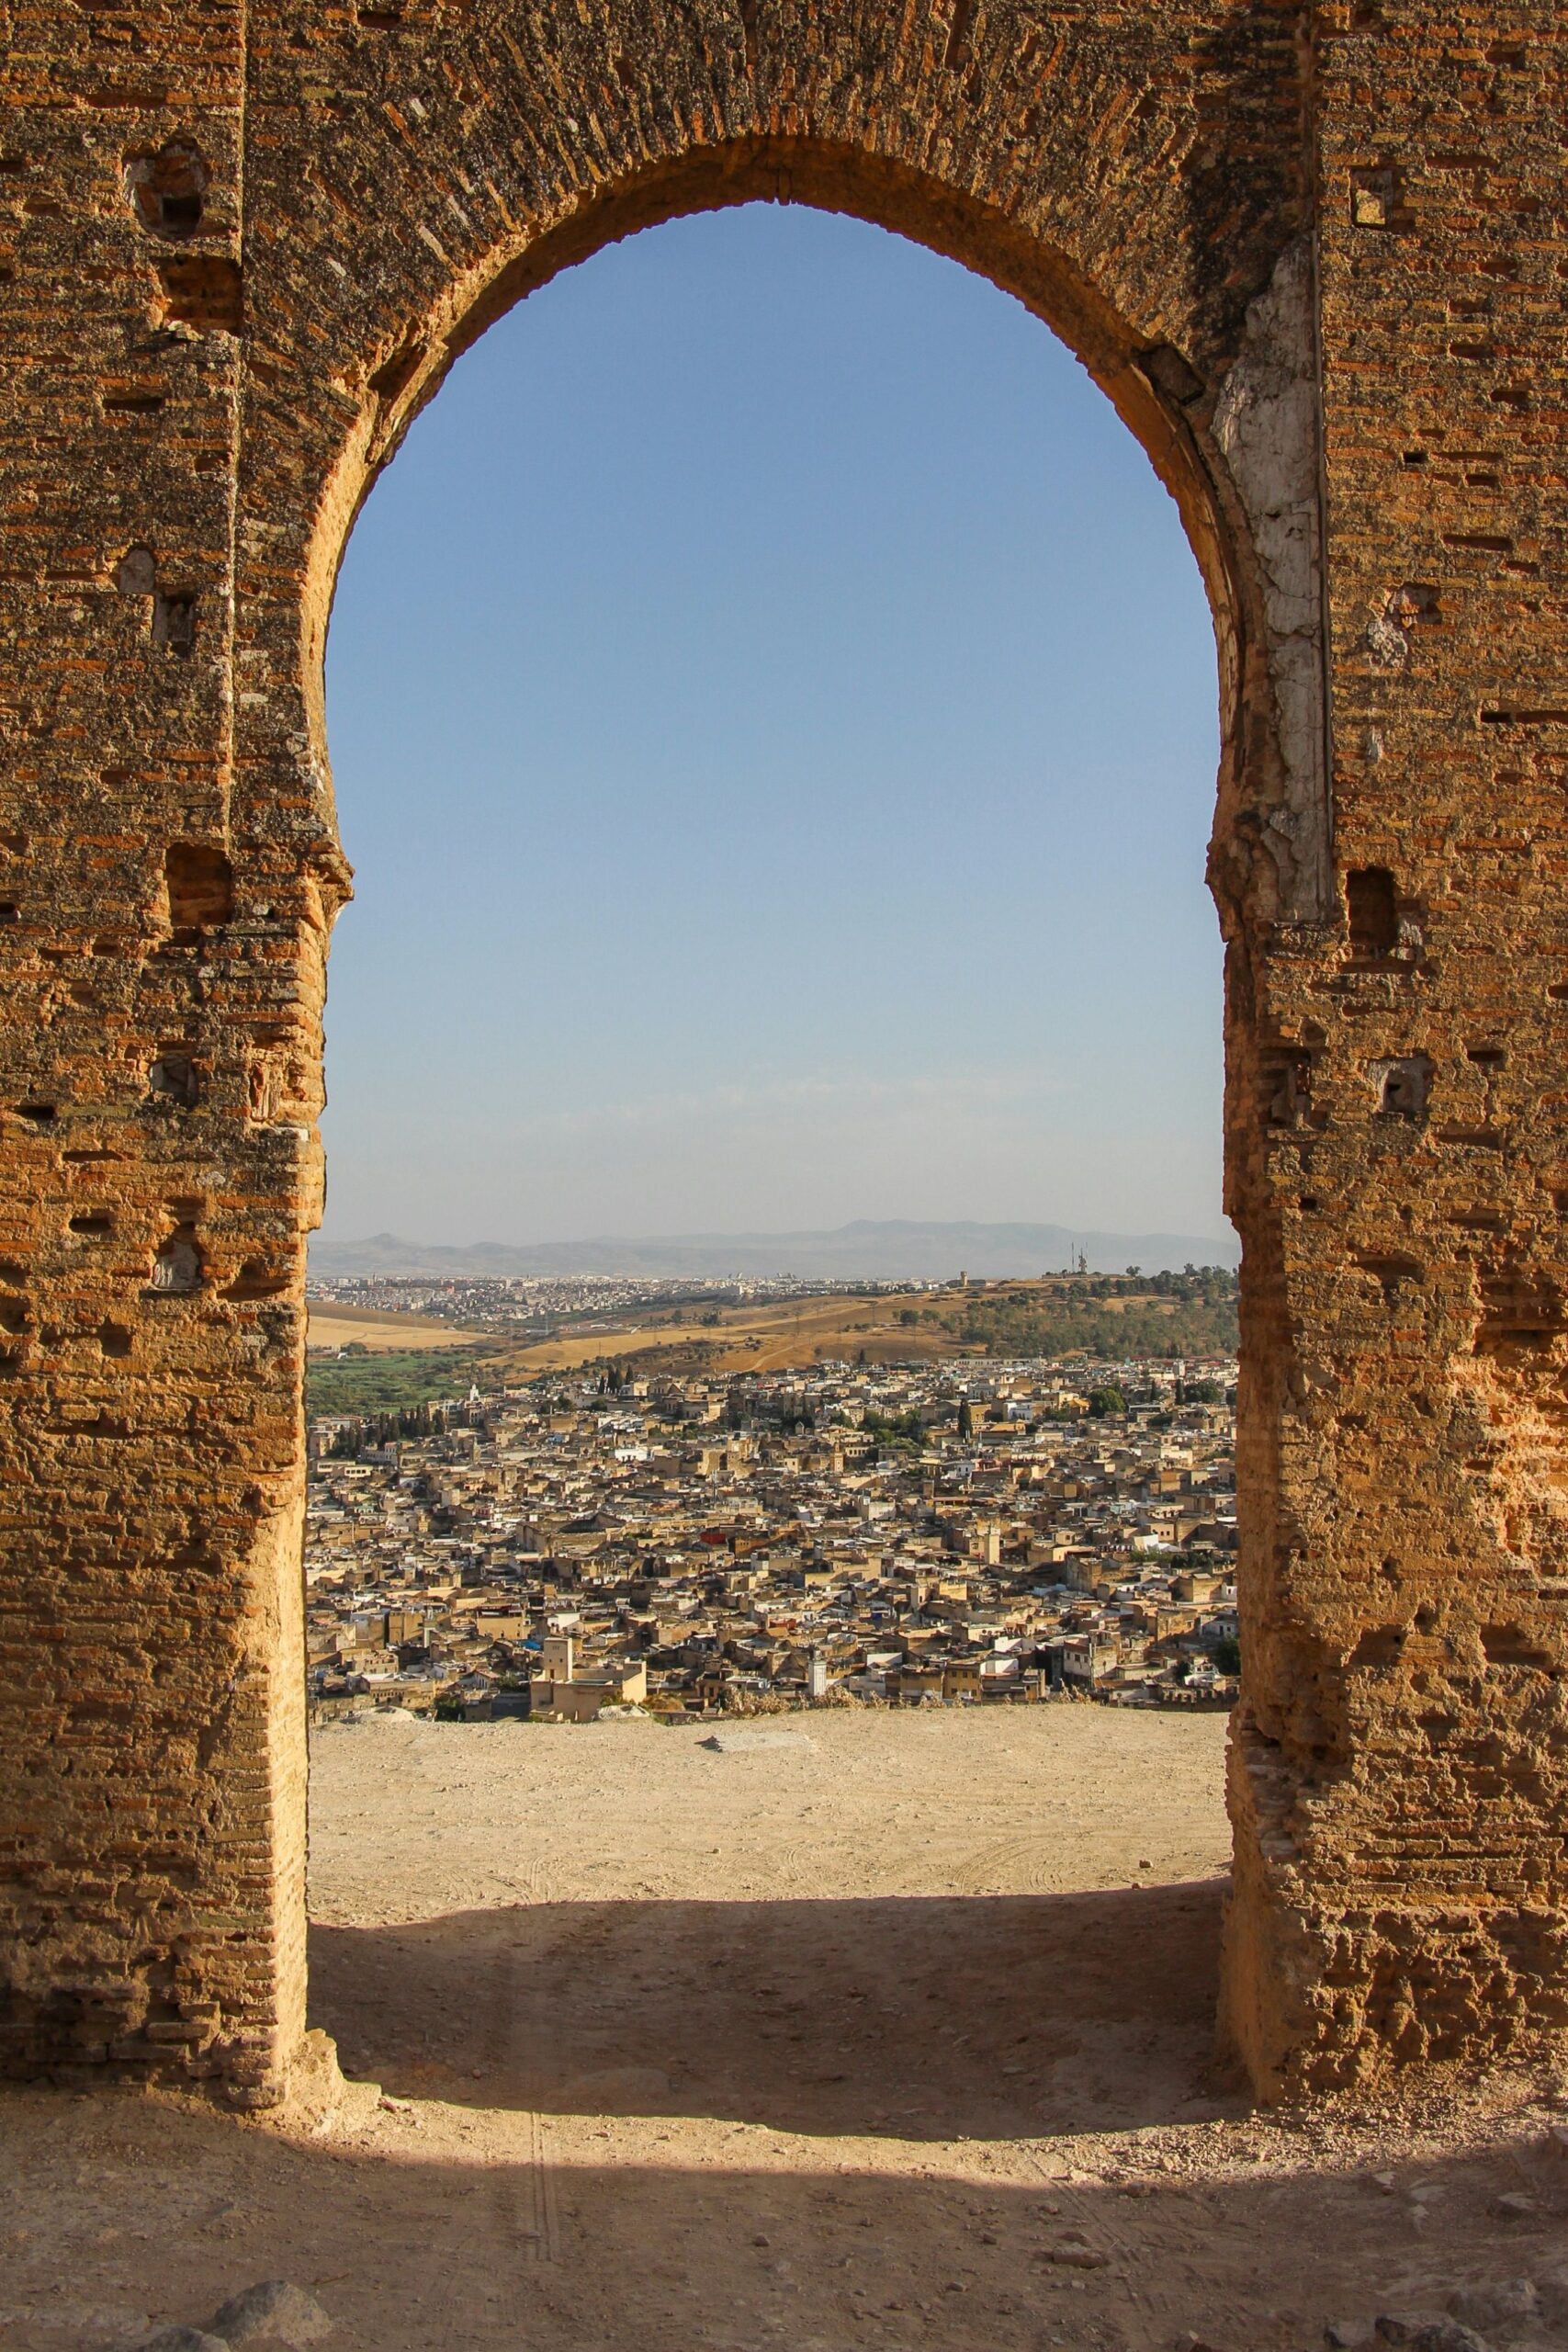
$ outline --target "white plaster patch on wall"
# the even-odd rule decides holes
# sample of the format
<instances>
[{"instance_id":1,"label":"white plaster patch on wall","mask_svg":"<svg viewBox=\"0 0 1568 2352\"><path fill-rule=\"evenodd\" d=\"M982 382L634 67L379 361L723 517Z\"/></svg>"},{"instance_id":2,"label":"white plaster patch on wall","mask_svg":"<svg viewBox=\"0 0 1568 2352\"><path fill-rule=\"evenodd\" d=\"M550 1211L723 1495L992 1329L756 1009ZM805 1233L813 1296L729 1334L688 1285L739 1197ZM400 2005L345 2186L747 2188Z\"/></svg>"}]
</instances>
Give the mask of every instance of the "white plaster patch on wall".
<instances>
[{"instance_id":1,"label":"white plaster patch on wall","mask_svg":"<svg viewBox=\"0 0 1568 2352\"><path fill-rule=\"evenodd\" d=\"M1248 517L1259 569L1283 783L1282 800L1267 820L1269 844L1280 876L1282 917L1321 922L1333 913L1332 841L1327 761L1318 367L1314 266L1310 244L1303 238L1282 254L1268 289L1249 305L1242 351L1221 386L1212 429Z\"/></svg>"}]
</instances>

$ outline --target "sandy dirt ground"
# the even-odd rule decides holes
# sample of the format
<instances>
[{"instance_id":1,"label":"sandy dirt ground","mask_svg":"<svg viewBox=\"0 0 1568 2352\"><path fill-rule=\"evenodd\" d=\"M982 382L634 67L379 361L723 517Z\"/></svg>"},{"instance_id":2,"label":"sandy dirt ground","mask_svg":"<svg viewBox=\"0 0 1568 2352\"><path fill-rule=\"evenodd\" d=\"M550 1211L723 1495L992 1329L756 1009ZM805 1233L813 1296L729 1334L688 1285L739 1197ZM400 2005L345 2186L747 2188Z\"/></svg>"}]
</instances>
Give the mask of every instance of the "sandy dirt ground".
<instances>
[{"instance_id":1,"label":"sandy dirt ground","mask_svg":"<svg viewBox=\"0 0 1568 2352\"><path fill-rule=\"evenodd\" d=\"M1217 1941L1227 1840L1220 1800L1224 1722L1063 1705L981 1713L812 1713L747 1726L793 1744L713 1750L704 1727L451 1725L367 1719L317 1736L313 1797L312 2007L354 2079L323 2119L263 2126L177 2102L39 2087L0 2099L0 2344L28 2352L128 2344L152 2321L195 2323L251 2281L283 2276L312 2290L334 2318L343 2352L468 2345L752 2352L769 2346L1032 2352L1078 2345L1154 2352L1194 2335L1219 2352L1316 2352L1330 2319L1353 2338L1378 2316L1463 2312L1494 2346L1564 2341L1568 2324L1568 2175L1555 2081L1518 2078L1338 2102L1311 2115L1258 2114L1211 2069Z\"/></svg>"}]
</instances>

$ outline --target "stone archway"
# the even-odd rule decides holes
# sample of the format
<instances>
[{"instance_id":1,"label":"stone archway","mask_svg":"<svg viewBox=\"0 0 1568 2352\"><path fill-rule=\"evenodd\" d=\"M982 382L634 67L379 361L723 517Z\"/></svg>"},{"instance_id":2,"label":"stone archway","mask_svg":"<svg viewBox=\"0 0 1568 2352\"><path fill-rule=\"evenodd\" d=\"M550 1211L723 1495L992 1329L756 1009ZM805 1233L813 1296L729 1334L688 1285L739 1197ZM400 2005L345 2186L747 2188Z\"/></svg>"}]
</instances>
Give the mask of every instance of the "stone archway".
<instances>
[{"instance_id":1,"label":"stone archway","mask_svg":"<svg viewBox=\"0 0 1568 2352\"><path fill-rule=\"evenodd\" d=\"M9 1523L3 1610L7 2068L174 2073L263 2106L284 2091L303 2038L304 1745L299 1575L304 1239L319 1211L320 1012L328 932L346 888L325 761L319 672L334 569L359 500L457 351L532 286L618 234L680 212L764 196L855 211L955 256L1021 296L1079 352L1178 497L1217 616L1225 741L1211 873L1227 939L1227 1204L1244 1238L1243 1589L1247 1688L1231 1744L1235 1860L1224 2026L1261 2094L1346 2082L1400 2060L1483 2057L1557 2032L1564 2014L1562 1480L1567 1125L1551 1073L1568 968L1559 885L1565 657L1547 588L1562 526L1547 503L1560 152L1549 43L1488 25L1467 47L1435 2L914 0L829 11L807 0L589 0L523 13L505 0L409 0L348 8L254 0L196 43L186 23L41 27L17 63L0 190L17 190L5 450L18 519L0 944L12 989L2 1141L11 1184L0 1289Z\"/></svg>"}]
</instances>

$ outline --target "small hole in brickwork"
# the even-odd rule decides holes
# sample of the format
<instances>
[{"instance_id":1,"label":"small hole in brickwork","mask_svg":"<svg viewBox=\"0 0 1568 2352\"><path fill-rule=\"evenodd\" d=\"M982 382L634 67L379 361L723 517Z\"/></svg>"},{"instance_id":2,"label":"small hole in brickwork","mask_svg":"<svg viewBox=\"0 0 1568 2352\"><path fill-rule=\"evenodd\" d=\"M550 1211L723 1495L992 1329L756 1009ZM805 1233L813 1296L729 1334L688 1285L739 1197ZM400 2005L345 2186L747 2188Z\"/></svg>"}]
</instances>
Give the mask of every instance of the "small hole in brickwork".
<instances>
[{"instance_id":1,"label":"small hole in brickwork","mask_svg":"<svg viewBox=\"0 0 1568 2352\"><path fill-rule=\"evenodd\" d=\"M1506 1064L1506 1056L1504 1048L1489 1046L1473 1046L1467 1047L1467 1057L1472 1064L1488 1069L1501 1068Z\"/></svg>"},{"instance_id":2,"label":"small hole in brickwork","mask_svg":"<svg viewBox=\"0 0 1568 2352\"><path fill-rule=\"evenodd\" d=\"M1317 1196L1303 1195L1298 1205L1303 1214L1314 1214L1319 1211L1321 1204Z\"/></svg>"},{"instance_id":3,"label":"small hole in brickwork","mask_svg":"<svg viewBox=\"0 0 1568 2352\"><path fill-rule=\"evenodd\" d=\"M70 1230L74 1234L85 1238L96 1240L107 1238L113 1233L113 1220L109 1215L99 1213L90 1213L73 1216L70 1220Z\"/></svg>"},{"instance_id":4,"label":"small hole in brickwork","mask_svg":"<svg viewBox=\"0 0 1568 2352\"><path fill-rule=\"evenodd\" d=\"M169 845L165 862L165 879L170 923L177 934L229 922L233 910L232 870L228 857L214 846L179 841Z\"/></svg>"},{"instance_id":5,"label":"small hole in brickwork","mask_svg":"<svg viewBox=\"0 0 1568 2352\"><path fill-rule=\"evenodd\" d=\"M20 920L20 908L13 901L0 901L0 925L17 924Z\"/></svg>"},{"instance_id":6,"label":"small hole in brickwork","mask_svg":"<svg viewBox=\"0 0 1568 2352\"><path fill-rule=\"evenodd\" d=\"M182 1054L164 1054L154 1060L148 1070L148 1089L152 1095L167 1099L184 1107L192 1107L198 1100L199 1085L197 1067L190 1057Z\"/></svg>"},{"instance_id":7,"label":"small hole in brickwork","mask_svg":"<svg viewBox=\"0 0 1568 2352\"><path fill-rule=\"evenodd\" d=\"M1435 1605L1428 1601L1419 1605L1415 1615L1415 1628L1425 1634L1429 1634L1436 1627L1438 1621L1438 1613Z\"/></svg>"},{"instance_id":8,"label":"small hole in brickwork","mask_svg":"<svg viewBox=\"0 0 1568 2352\"><path fill-rule=\"evenodd\" d=\"M1371 166L1351 172L1351 220L1359 227L1387 231L1400 225L1399 176L1392 167Z\"/></svg>"},{"instance_id":9,"label":"small hole in brickwork","mask_svg":"<svg viewBox=\"0 0 1568 2352\"><path fill-rule=\"evenodd\" d=\"M1311 1063L1303 1058L1269 1057L1262 1072L1262 1096L1265 1121L1267 1125L1289 1126L1295 1125L1299 1114L1310 1102Z\"/></svg>"},{"instance_id":10,"label":"small hole in brickwork","mask_svg":"<svg viewBox=\"0 0 1568 2352\"><path fill-rule=\"evenodd\" d=\"M186 139L170 141L155 153L133 158L128 165L127 176L136 211L144 227L170 239L186 239L199 228L203 215L205 193L210 179L209 168L197 145Z\"/></svg>"},{"instance_id":11,"label":"small hole in brickwork","mask_svg":"<svg viewBox=\"0 0 1568 2352\"><path fill-rule=\"evenodd\" d=\"M425 356L425 345L416 341L403 345L371 374L368 379L369 390L384 403L390 403L396 401L415 375Z\"/></svg>"},{"instance_id":12,"label":"small hole in brickwork","mask_svg":"<svg viewBox=\"0 0 1568 2352\"><path fill-rule=\"evenodd\" d=\"M1404 1640L1404 1628L1397 1626L1386 1626L1369 1630L1362 1634L1348 1661L1349 1668L1386 1668L1398 1660Z\"/></svg>"},{"instance_id":13,"label":"small hole in brickwork","mask_svg":"<svg viewBox=\"0 0 1568 2352\"><path fill-rule=\"evenodd\" d=\"M1422 1280L1423 1269L1417 1261L1401 1253L1393 1254L1356 1251L1352 1253L1354 1262L1377 1280L1382 1290L1385 1305L1398 1306L1404 1286Z\"/></svg>"},{"instance_id":14,"label":"small hole in brickwork","mask_svg":"<svg viewBox=\"0 0 1568 2352\"><path fill-rule=\"evenodd\" d=\"M38 1102L26 1102L17 1106L19 1116L38 1125L45 1125L53 1122L57 1115L57 1107L53 1104Z\"/></svg>"},{"instance_id":15,"label":"small hole in brickwork","mask_svg":"<svg viewBox=\"0 0 1568 2352\"><path fill-rule=\"evenodd\" d=\"M393 7L362 6L356 10L357 22L362 28L379 30L393 29L402 22L401 10Z\"/></svg>"},{"instance_id":16,"label":"small hole in brickwork","mask_svg":"<svg viewBox=\"0 0 1568 2352\"><path fill-rule=\"evenodd\" d=\"M1404 582L1390 598L1390 609L1401 626L1406 628L1438 621L1441 616L1439 590L1435 584L1424 582Z\"/></svg>"},{"instance_id":17,"label":"small hole in brickwork","mask_svg":"<svg viewBox=\"0 0 1568 2352\"><path fill-rule=\"evenodd\" d=\"M1398 918L1393 876L1389 870L1381 866L1353 870L1347 875L1346 888L1350 945L1355 952L1367 957L1391 954L1398 941Z\"/></svg>"},{"instance_id":18,"label":"small hole in brickwork","mask_svg":"<svg viewBox=\"0 0 1568 2352\"><path fill-rule=\"evenodd\" d=\"M1568 726L1568 707L1482 707L1478 714L1480 725L1502 729L1533 729L1546 727Z\"/></svg>"},{"instance_id":19,"label":"small hole in brickwork","mask_svg":"<svg viewBox=\"0 0 1568 2352\"><path fill-rule=\"evenodd\" d=\"M1555 1663L1551 1654L1536 1642L1517 1624L1493 1624L1483 1625L1481 1634L1482 1647L1488 1664L1494 1666L1521 1667L1536 1670L1551 1670Z\"/></svg>"},{"instance_id":20,"label":"small hole in brickwork","mask_svg":"<svg viewBox=\"0 0 1568 2352\"><path fill-rule=\"evenodd\" d=\"M1410 449L1404 453L1402 463L1407 469L1418 469L1426 467L1429 461L1428 453L1423 449Z\"/></svg>"},{"instance_id":21,"label":"small hole in brickwork","mask_svg":"<svg viewBox=\"0 0 1568 2352\"><path fill-rule=\"evenodd\" d=\"M0 1329L14 1335L21 1334L27 1329L29 1319L26 1299L6 1295L0 1297Z\"/></svg>"},{"instance_id":22,"label":"small hole in brickwork","mask_svg":"<svg viewBox=\"0 0 1568 2352\"><path fill-rule=\"evenodd\" d=\"M130 1327L107 1319L99 1327L97 1337L103 1356L112 1358L124 1358L130 1353L134 1336Z\"/></svg>"},{"instance_id":23,"label":"small hole in brickwork","mask_svg":"<svg viewBox=\"0 0 1568 2352\"><path fill-rule=\"evenodd\" d=\"M1430 1067L1426 1057L1418 1055L1371 1065L1377 1093L1380 1114L1392 1117L1420 1118L1426 1111Z\"/></svg>"},{"instance_id":24,"label":"small hole in brickwork","mask_svg":"<svg viewBox=\"0 0 1568 2352\"><path fill-rule=\"evenodd\" d=\"M155 592L155 556L146 546L137 545L127 549L118 565L116 577L117 591L121 594L137 596L151 595Z\"/></svg>"},{"instance_id":25,"label":"small hole in brickwork","mask_svg":"<svg viewBox=\"0 0 1568 2352\"><path fill-rule=\"evenodd\" d=\"M150 1285L152 1292L162 1295L187 1295L198 1289L202 1279L203 1256L193 1231L187 1225L177 1228L161 1247L154 1261Z\"/></svg>"},{"instance_id":26,"label":"small hole in brickwork","mask_svg":"<svg viewBox=\"0 0 1568 2352\"><path fill-rule=\"evenodd\" d=\"M269 1265L258 1257L245 1260L234 1281L228 1286L225 1295L235 1300L260 1299L278 1296L287 1290L288 1278L287 1271Z\"/></svg>"},{"instance_id":27,"label":"small hole in brickwork","mask_svg":"<svg viewBox=\"0 0 1568 2352\"><path fill-rule=\"evenodd\" d=\"M152 634L153 643L180 658L188 658L194 650L195 635L195 597L190 594L167 595L159 593L154 599Z\"/></svg>"}]
</instances>

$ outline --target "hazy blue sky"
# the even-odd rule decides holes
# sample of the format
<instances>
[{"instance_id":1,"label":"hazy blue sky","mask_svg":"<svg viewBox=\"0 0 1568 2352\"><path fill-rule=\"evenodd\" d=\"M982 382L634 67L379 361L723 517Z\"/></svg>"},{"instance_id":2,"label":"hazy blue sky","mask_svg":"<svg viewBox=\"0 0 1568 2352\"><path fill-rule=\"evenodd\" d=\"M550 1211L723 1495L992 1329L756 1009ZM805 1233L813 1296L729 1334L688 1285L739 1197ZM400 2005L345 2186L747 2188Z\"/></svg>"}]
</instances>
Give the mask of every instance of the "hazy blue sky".
<instances>
[{"instance_id":1,"label":"hazy blue sky","mask_svg":"<svg viewBox=\"0 0 1568 2352\"><path fill-rule=\"evenodd\" d=\"M358 888L335 933L329 1004L329 1232L454 1241L833 1225L855 1216L971 1217L1220 1234L1220 944L1202 875L1217 758L1214 649L1203 592L1174 507L1109 404L1046 328L986 281L878 229L803 209L753 206L647 232L558 277L493 328L458 367L368 502L344 560L328 654L330 737L344 837Z\"/></svg>"}]
</instances>

